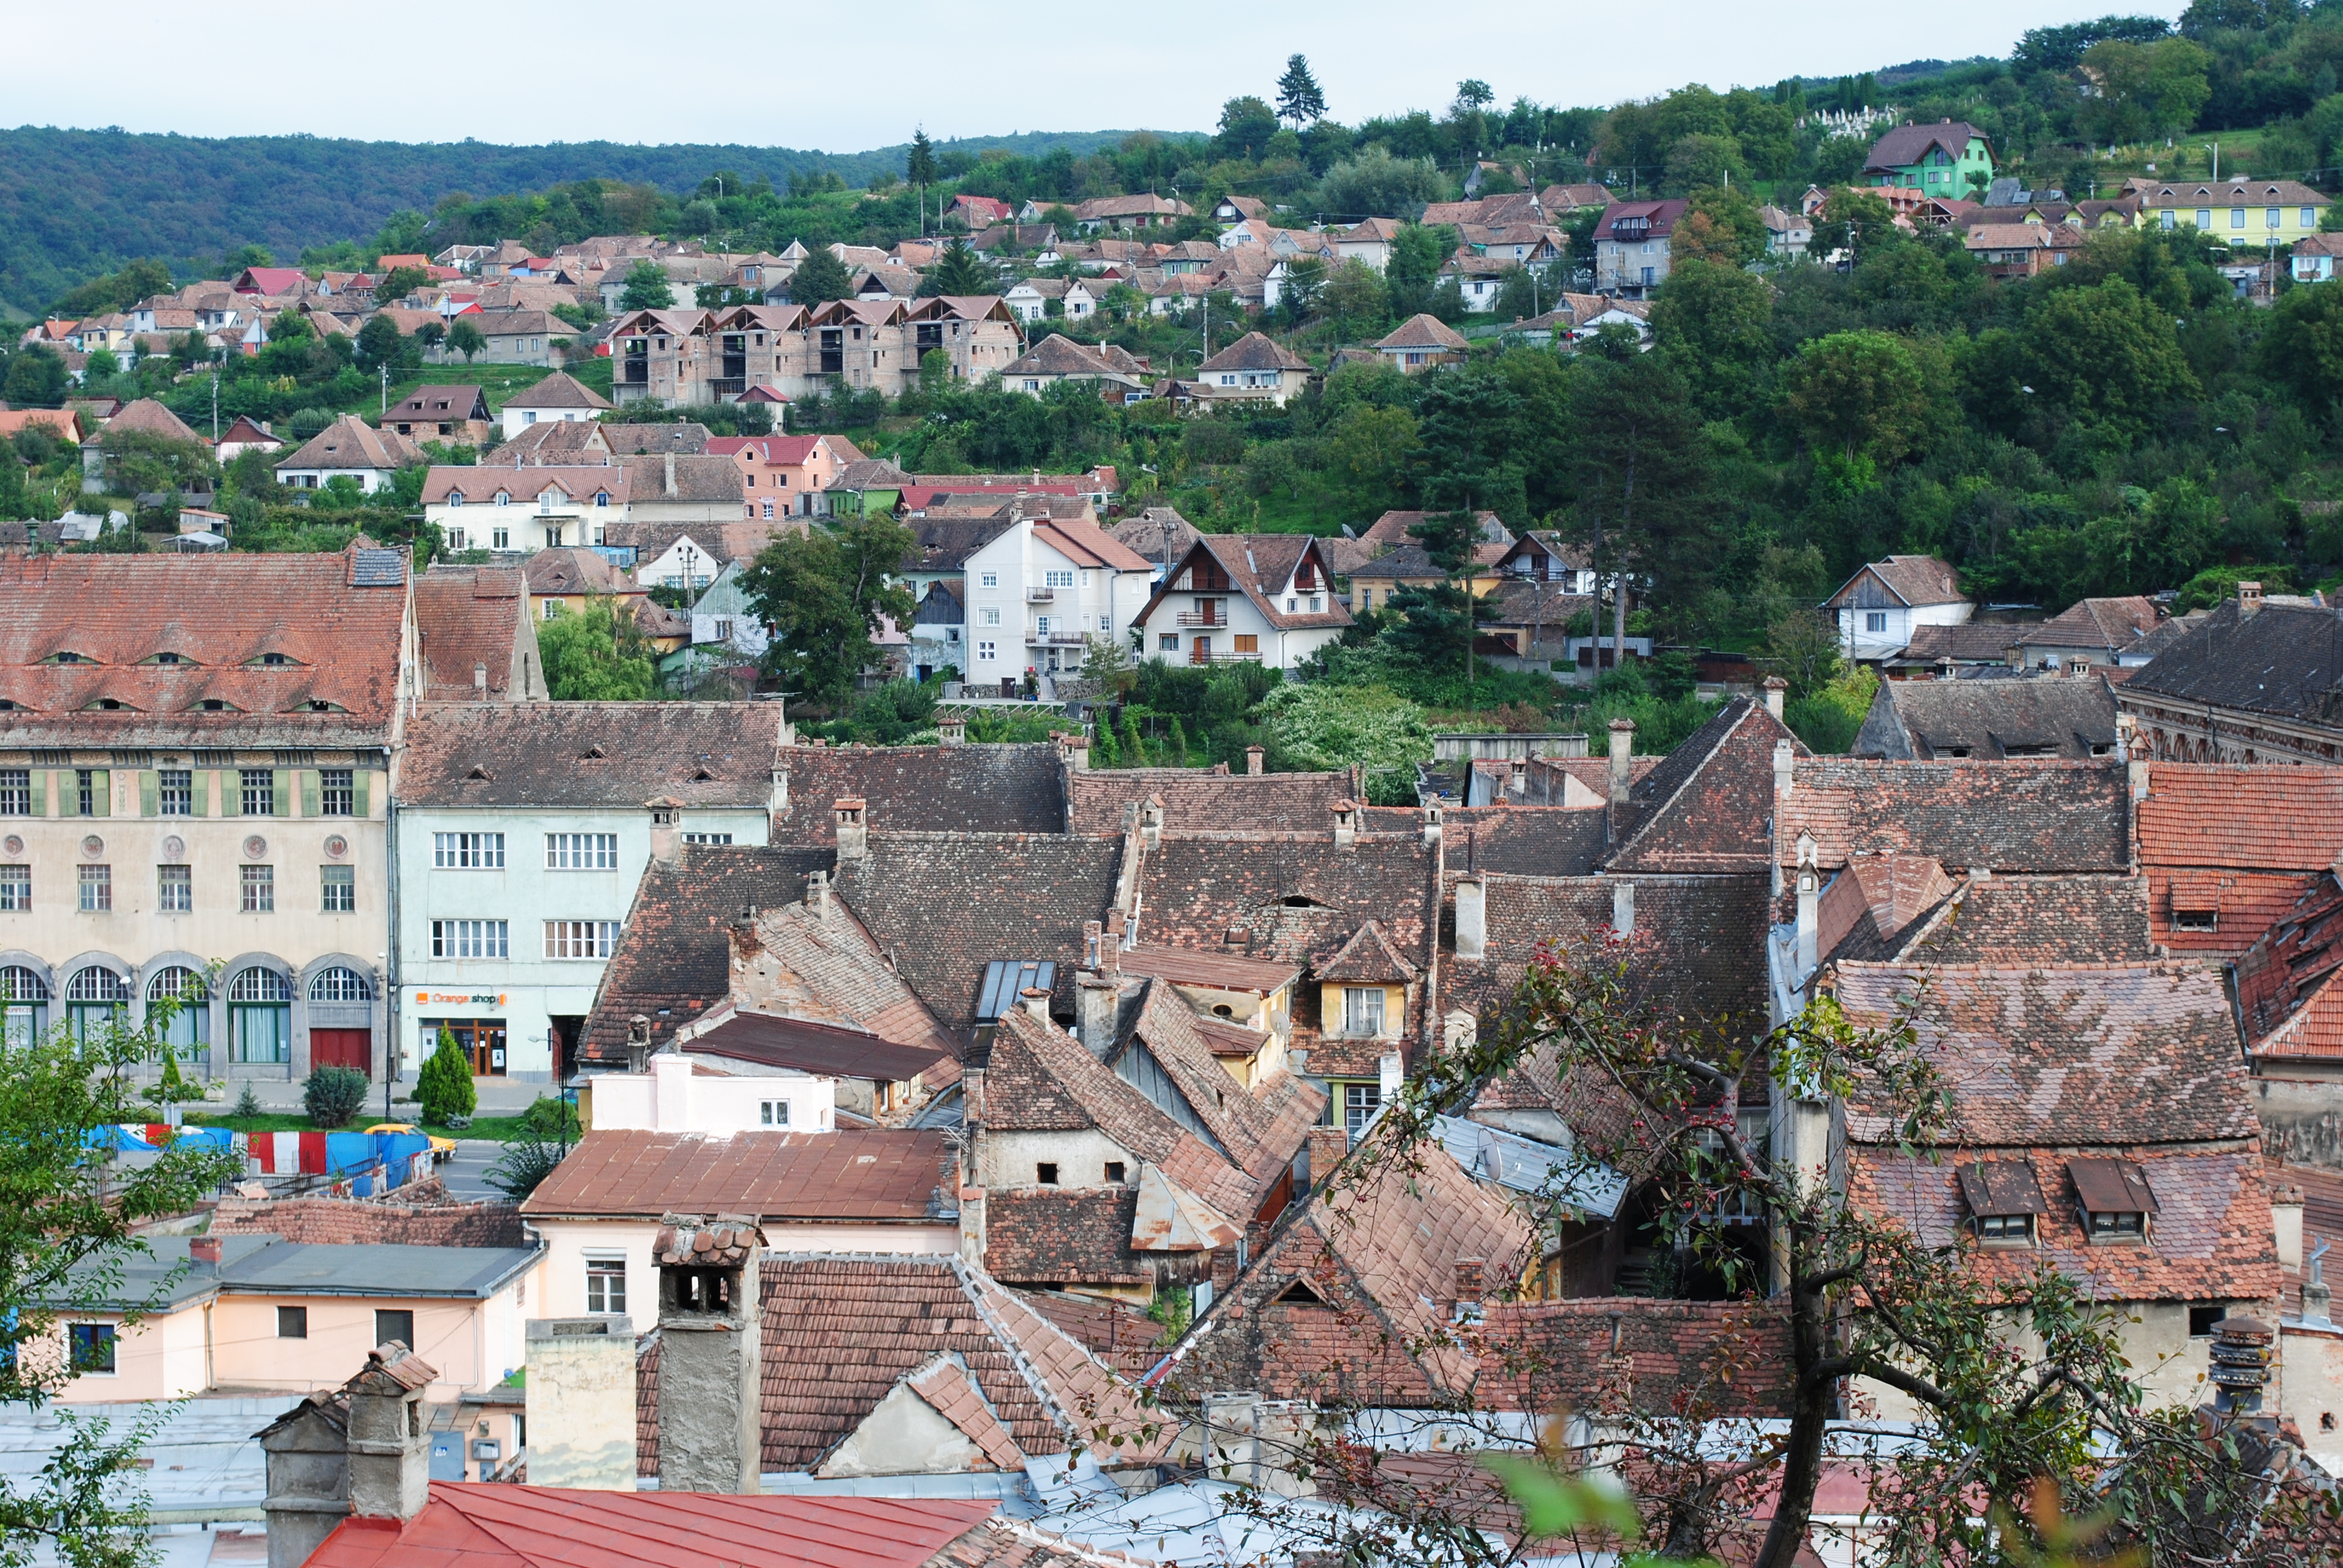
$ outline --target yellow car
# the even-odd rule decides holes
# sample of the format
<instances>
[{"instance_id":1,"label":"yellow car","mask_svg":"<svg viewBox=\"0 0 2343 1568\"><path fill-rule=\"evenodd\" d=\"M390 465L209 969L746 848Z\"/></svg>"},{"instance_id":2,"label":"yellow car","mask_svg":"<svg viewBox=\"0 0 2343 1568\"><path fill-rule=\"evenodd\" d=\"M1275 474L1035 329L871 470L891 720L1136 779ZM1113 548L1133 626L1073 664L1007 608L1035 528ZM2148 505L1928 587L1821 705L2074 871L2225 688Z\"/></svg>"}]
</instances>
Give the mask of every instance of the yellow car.
<instances>
[{"instance_id":1,"label":"yellow car","mask_svg":"<svg viewBox=\"0 0 2343 1568\"><path fill-rule=\"evenodd\" d=\"M428 1140L435 1163L445 1162L456 1151L457 1144L453 1140L428 1133L414 1124L387 1122L370 1126L364 1130L369 1133L423 1133Z\"/></svg>"}]
</instances>

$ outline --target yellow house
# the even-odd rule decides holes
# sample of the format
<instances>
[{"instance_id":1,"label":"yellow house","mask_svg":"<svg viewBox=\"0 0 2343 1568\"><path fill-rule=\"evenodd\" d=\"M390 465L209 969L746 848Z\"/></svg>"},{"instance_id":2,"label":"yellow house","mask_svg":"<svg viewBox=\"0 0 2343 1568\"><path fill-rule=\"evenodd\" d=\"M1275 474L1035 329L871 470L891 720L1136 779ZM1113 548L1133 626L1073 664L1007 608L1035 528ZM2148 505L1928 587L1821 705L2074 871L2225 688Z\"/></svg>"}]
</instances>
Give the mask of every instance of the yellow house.
<instances>
[{"instance_id":1,"label":"yellow house","mask_svg":"<svg viewBox=\"0 0 2343 1568\"><path fill-rule=\"evenodd\" d=\"M2321 216L2331 198L2299 182L2281 179L2256 181L2237 177L2225 182L2178 182L2136 188L2142 198L2141 226L2170 232L2186 226L2202 230L2237 246L2288 246L2318 231Z\"/></svg>"},{"instance_id":2,"label":"yellow house","mask_svg":"<svg viewBox=\"0 0 2343 1568\"><path fill-rule=\"evenodd\" d=\"M1496 564L1508 553L1509 544L1476 544L1473 563L1467 571L1453 578L1432 561L1423 545L1408 545L1351 569L1351 608L1354 614L1389 606L1394 593L1406 587L1427 587L1453 580L1478 598L1494 591L1506 578Z\"/></svg>"},{"instance_id":3,"label":"yellow house","mask_svg":"<svg viewBox=\"0 0 2343 1568\"><path fill-rule=\"evenodd\" d=\"M1317 968L1315 979L1320 987L1321 1036L1330 1048L1311 1067L1324 1073L1332 1099L1329 1108L1330 1121L1357 1135L1383 1101L1385 1072L1373 1081L1342 1076L1341 1058L1358 1064L1370 1053L1398 1059L1409 1013L1412 989L1421 977L1419 968L1398 952L1378 921L1371 920L1360 927L1334 955Z\"/></svg>"},{"instance_id":4,"label":"yellow house","mask_svg":"<svg viewBox=\"0 0 2343 1568\"><path fill-rule=\"evenodd\" d=\"M1287 1064L1293 987L1302 972L1293 965L1241 955L1140 943L1119 956L1119 966L1125 973L1155 977L1169 981L1197 1015L1197 1028L1217 1063L1249 1091Z\"/></svg>"}]
</instances>

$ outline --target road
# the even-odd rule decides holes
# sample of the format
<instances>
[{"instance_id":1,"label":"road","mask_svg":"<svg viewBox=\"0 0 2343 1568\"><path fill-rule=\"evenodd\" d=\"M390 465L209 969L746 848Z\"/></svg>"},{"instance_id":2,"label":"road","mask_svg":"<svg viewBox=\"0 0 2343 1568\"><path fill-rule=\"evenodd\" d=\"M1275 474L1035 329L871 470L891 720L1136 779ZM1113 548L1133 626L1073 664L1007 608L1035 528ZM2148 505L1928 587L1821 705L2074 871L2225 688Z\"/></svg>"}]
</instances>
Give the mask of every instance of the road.
<instances>
[{"instance_id":1,"label":"road","mask_svg":"<svg viewBox=\"0 0 2343 1568\"><path fill-rule=\"evenodd\" d=\"M487 1200L503 1201L504 1195L486 1182L486 1173L503 1152L504 1146L500 1141L486 1140L458 1140L456 1151L438 1170L451 1199L462 1201Z\"/></svg>"}]
</instances>

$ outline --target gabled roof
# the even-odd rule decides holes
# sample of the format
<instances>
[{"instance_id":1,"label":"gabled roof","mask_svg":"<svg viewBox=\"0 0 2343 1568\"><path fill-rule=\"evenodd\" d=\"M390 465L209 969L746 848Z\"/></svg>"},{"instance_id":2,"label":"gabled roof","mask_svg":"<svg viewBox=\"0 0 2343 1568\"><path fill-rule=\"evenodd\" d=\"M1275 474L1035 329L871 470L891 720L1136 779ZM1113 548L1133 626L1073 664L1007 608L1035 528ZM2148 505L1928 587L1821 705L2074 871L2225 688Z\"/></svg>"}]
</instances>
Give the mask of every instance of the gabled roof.
<instances>
[{"instance_id":1,"label":"gabled roof","mask_svg":"<svg viewBox=\"0 0 2343 1568\"><path fill-rule=\"evenodd\" d=\"M1290 371L1310 372L1310 364L1260 331L1251 331L1200 365L1198 374L1241 370L1285 372Z\"/></svg>"},{"instance_id":2,"label":"gabled roof","mask_svg":"<svg viewBox=\"0 0 2343 1568\"><path fill-rule=\"evenodd\" d=\"M1470 348L1467 340L1436 317L1426 313L1419 313L1377 341L1374 348L1385 352L1413 350L1461 353Z\"/></svg>"},{"instance_id":3,"label":"gabled roof","mask_svg":"<svg viewBox=\"0 0 2343 1568\"><path fill-rule=\"evenodd\" d=\"M570 408L606 410L612 407L608 401L565 372L557 371L526 389L508 397L505 407L526 409Z\"/></svg>"},{"instance_id":4,"label":"gabled roof","mask_svg":"<svg viewBox=\"0 0 2343 1568\"><path fill-rule=\"evenodd\" d=\"M757 1131L732 1135L608 1130L589 1131L521 1206L523 1217L657 1218L665 1214L750 1214L770 1221L947 1223L957 1208L952 1151L940 1131L843 1128L821 1132Z\"/></svg>"},{"instance_id":5,"label":"gabled roof","mask_svg":"<svg viewBox=\"0 0 2343 1568\"><path fill-rule=\"evenodd\" d=\"M1109 535L1151 562L1167 566L1183 554L1202 533L1171 507L1150 507L1108 527Z\"/></svg>"},{"instance_id":6,"label":"gabled roof","mask_svg":"<svg viewBox=\"0 0 2343 1568\"><path fill-rule=\"evenodd\" d=\"M713 702L564 702L533 709L523 723L504 704L464 702L427 707L409 720L401 778L401 797L409 807L516 806L641 811L653 798L672 798L690 809L759 809L769 799L783 730L776 704Z\"/></svg>"},{"instance_id":7,"label":"gabled roof","mask_svg":"<svg viewBox=\"0 0 2343 1568\"><path fill-rule=\"evenodd\" d=\"M376 429L351 414L343 414L319 434L275 464L279 470L362 471L387 472L422 461L422 454L413 444L395 431ZM119 417L108 430L119 427Z\"/></svg>"},{"instance_id":8,"label":"gabled roof","mask_svg":"<svg viewBox=\"0 0 2343 1568\"><path fill-rule=\"evenodd\" d=\"M2333 608L2265 603L2255 615L2241 615L2239 602L2235 598L2222 604L2127 678L2127 691L2271 715L2330 727L2343 725L2343 620Z\"/></svg>"},{"instance_id":9,"label":"gabled roof","mask_svg":"<svg viewBox=\"0 0 2343 1568\"><path fill-rule=\"evenodd\" d=\"M2147 763L2147 793L2135 806L2140 862L2151 881L2150 913L2156 939L2176 951L2238 956L2280 920L2328 869L2343 861L2343 768L2313 764L2230 765L2159 762ZM2211 929L2173 923L2180 911L2212 917Z\"/></svg>"},{"instance_id":10,"label":"gabled roof","mask_svg":"<svg viewBox=\"0 0 2343 1568\"><path fill-rule=\"evenodd\" d=\"M1912 963L2029 967L2077 964L2146 963L2158 957L2148 920L2148 882L2145 877L2097 875L1965 877L1956 888L1939 870L1918 892L1931 907L1912 912L1900 877L1884 902L1873 902L1843 943L1834 940L1834 920L1824 919L1825 952L1842 946L1846 958ZM1854 862L1825 891L1826 902L1844 882L1853 882L1846 903L1858 903L1865 897L1861 881L1881 860ZM1898 869L1918 858L1890 857Z\"/></svg>"},{"instance_id":11,"label":"gabled roof","mask_svg":"<svg viewBox=\"0 0 2343 1568\"><path fill-rule=\"evenodd\" d=\"M1861 568L1825 601L1825 608L1841 608L1854 602L1851 597L1857 582L1867 576L1902 604L1910 607L1965 602L1952 566L1932 556L1892 555L1882 561L1871 563Z\"/></svg>"},{"instance_id":12,"label":"gabled roof","mask_svg":"<svg viewBox=\"0 0 2343 1568\"><path fill-rule=\"evenodd\" d=\"M1284 629L1340 628L1353 625L1353 618L1340 597L1332 592L1332 576L1313 538L1301 534L1200 535L1183 558L1167 568L1135 624L1146 624L1188 571L1202 558L1216 564L1234 591L1242 593L1271 626ZM1293 610L1285 609L1282 593L1306 558L1316 560L1325 609L1312 612L1302 598Z\"/></svg>"},{"instance_id":13,"label":"gabled roof","mask_svg":"<svg viewBox=\"0 0 2343 1568\"><path fill-rule=\"evenodd\" d=\"M1594 230L1596 240L1617 239L1616 227L1623 223L1644 226L1639 236L1631 232L1631 239L1641 237L1662 239L1671 236L1674 223L1680 220L1689 209L1689 202L1680 199L1654 201L1613 202L1606 207Z\"/></svg>"},{"instance_id":14,"label":"gabled roof","mask_svg":"<svg viewBox=\"0 0 2343 1568\"><path fill-rule=\"evenodd\" d=\"M2095 675L2080 677L2060 674L1974 679L1884 681L1854 749L1858 756L1911 757L1925 760L1957 758L2004 759L2015 756L2054 756L2075 760L2110 754L2117 740L2117 704L2106 680ZM1878 725L1892 725L1903 731L1903 745L1876 731Z\"/></svg>"},{"instance_id":15,"label":"gabled roof","mask_svg":"<svg viewBox=\"0 0 2343 1568\"><path fill-rule=\"evenodd\" d=\"M829 848L835 843L834 801L850 796L866 801L866 822L874 833L907 831L999 834L1044 834L1062 831L1067 817L1058 749L1045 743L913 747L790 747L781 753L780 765L789 774L789 802L772 817L774 841Z\"/></svg>"},{"instance_id":16,"label":"gabled roof","mask_svg":"<svg viewBox=\"0 0 2343 1568\"><path fill-rule=\"evenodd\" d=\"M459 494L467 505L493 505L497 493L508 495L512 508L534 501L543 491L555 490L570 498L589 498L599 493L608 493L615 506L623 506L634 495L629 470L618 466L586 463L568 464L548 462L524 466L433 466L427 474L421 498L425 505L445 505ZM539 425L536 429L560 430L563 425ZM574 425L567 428L588 429L592 427Z\"/></svg>"},{"instance_id":17,"label":"gabled roof","mask_svg":"<svg viewBox=\"0 0 2343 1568\"><path fill-rule=\"evenodd\" d=\"M1887 762L1821 756L1795 761L1790 790L1776 802L1775 848L1785 868L1795 868L1800 835L1814 837L1821 868L1833 869L1855 857L1898 852L1926 855L1950 869L2037 872L2128 870L2129 808L2127 770L2109 763L2023 759L2002 761Z\"/></svg>"},{"instance_id":18,"label":"gabled roof","mask_svg":"<svg viewBox=\"0 0 2343 1568\"><path fill-rule=\"evenodd\" d=\"M1152 563L1119 542L1095 523L1074 518L1052 518L1032 523L1033 540L1047 545L1079 567L1103 568L1111 571L1149 571Z\"/></svg>"},{"instance_id":19,"label":"gabled roof","mask_svg":"<svg viewBox=\"0 0 2343 1568\"><path fill-rule=\"evenodd\" d=\"M486 667L486 698L501 701L544 695L542 671L528 662L535 657L534 624L527 611L523 574L508 567L456 567L437 563L414 584L416 632L425 678L424 697L428 701L470 701L481 694L474 684L475 667ZM524 689L512 689L517 678Z\"/></svg>"},{"instance_id":20,"label":"gabled roof","mask_svg":"<svg viewBox=\"0 0 2343 1568\"><path fill-rule=\"evenodd\" d=\"M2343 883L2330 871L2318 876L2282 919L2271 926L2237 962L2237 1007L2249 1047L2258 1059L2343 1059L2343 989L2333 981L2343 957Z\"/></svg>"},{"instance_id":21,"label":"gabled roof","mask_svg":"<svg viewBox=\"0 0 2343 1568\"><path fill-rule=\"evenodd\" d=\"M1161 804L1162 829L1167 833L1267 831L1313 832L1331 821L1333 802L1359 799L1364 789L1355 769L1332 772L1234 774L1222 769L1120 769L1071 771L1064 777L1070 832L1116 835L1124 830L1128 808L1152 800Z\"/></svg>"},{"instance_id":22,"label":"gabled roof","mask_svg":"<svg viewBox=\"0 0 2343 1568\"><path fill-rule=\"evenodd\" d=\"M1386 510L1360 537L1359 541L1393 549L1421 543L1410 530L1424 524L1434 514L1426 510ZM1511 545L1514 539L1496 512L1483 510L1473 514L1482 542Z\"/></svg>"},{"instance_id":23,"label":"gabled roof","mask_svg":"<svg viewBox=\"0 0 2343 1568\"><path fill-rule=\"evenodd\" d=\"M109 436L139 433L205 447L207 443L160 402L151 397L140 397L125 406L106 423L96 438L104 445Z\"/></svg>"},{"instance_id":24,"label":"gabled roof","mask_svg":"<svg viewBox=\"0 0 2343 1568\"><path fill-rule=\"evenodd\" d=\"M1874 144L1864 169L1885 171L1917 165L1932 149L1941 149L1956 160L1965 157L1971 139L1984 140L1990 149L1990 136L1970 123L1945 120L1936 124L1898 126L1888 130Z\"/></svg>"},{"instance_id":25,"label":"gabled roof","mask_svg":"<svg viewBox=\"0 0 2343 1568\"><path fill-rule=\"evenodd\" d=\"M1329 832L1165 835L1142 863L1137 939L1312 966L1332 960L1369 920L1380 923L1384 942L1421 969L1428 964L1437 923L1438 890L1432 880L1437 850L1425 848L1419 834L1360 834L1349 847L1338 845Z\"/></svg>"},{"instance_id":26,"label":"gabled roof","mask_svg":"<svg viewBox=\"0 0 2343 1568\"><path fill-rule=\"evenodd\" d=\"M1746 697L1725 702L1717 713L1632 786L1626 819L1616 826L1624 841L1607 859L1611 872L1706 872L1765 870L1772 849L1766 824L1773 812L1774 770L1776 744L1787 741L1795 757L1811 757L1811 751L1763 704Z\"/></svg>"}]
</instances>

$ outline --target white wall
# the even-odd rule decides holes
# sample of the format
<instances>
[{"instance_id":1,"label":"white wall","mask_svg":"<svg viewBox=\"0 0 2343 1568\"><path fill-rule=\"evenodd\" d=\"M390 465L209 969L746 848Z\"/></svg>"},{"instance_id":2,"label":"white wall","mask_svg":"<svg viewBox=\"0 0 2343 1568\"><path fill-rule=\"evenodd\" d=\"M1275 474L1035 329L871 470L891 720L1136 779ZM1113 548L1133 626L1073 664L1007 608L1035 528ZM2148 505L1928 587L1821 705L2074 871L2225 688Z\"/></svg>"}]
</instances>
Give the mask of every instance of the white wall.
<instances>
[{"instance_id":1,"label":"white wall","mask_svg":"<svg viewBox=\"0 0 2343 1568\"><path fill-rule=\"evenodd\" d=\"M1020 522L968 558L966 572L968 616L963 671L970 682L993 683L1004 677L1019 678L1030 668L1046 671L1053 656L1061 668L1079 668L1084 650L1080 638L1100 637L1122 646L1151 588L1152 569L1122 571L1081 566L1035 538L1032 522ZM1029 602L1026 588L1051 588L1049 601ZM1049 572L1071 573L1072 584L1050 585ZM1048 635L1071 639L1052 645L1039 641L1045 618ZM989 642L993 657L982 657Z\"/></svg>"},{"instance_id":2,"label":"white wall","mask_svg":"<svg viewBox=\"0 0 2343 1568\"><path fill-rule=\"evenodd\" d=\"M627 1308L637 1332L648 1332L658 1320L657 1277L652 1248L660 1228L656 1219L542 1220L532 1224L548 1244L541 1292L532 1292L531 1315L552 1317L586 1316L585 1266L589 1254L622 1255L627 1264ZM890 1224L795 1222L768 1219L763 1222L768 1253L861 1252L931 1255L957 1255L961 1245L957 1220Z\"/></svg>"},{"instance_id":3,"label":"white wall","mask_svg":"<svg viewBox=\"0 0 2343 1568\"><path fill-rule=\"evenodd\" d=\"M593 1123L594 1129L705 1132L748 1131L782 1127L798 1132L834 1130L836 1081L796 1072L767 1076L710 1076L694 1072L692 1057L671 1050L652 1057L649 1073L600 1073L593 1079ZM761 1111L765 1102L786 1101L787 1122L766 1123Z\"/></svg>"}]
</instances>

